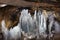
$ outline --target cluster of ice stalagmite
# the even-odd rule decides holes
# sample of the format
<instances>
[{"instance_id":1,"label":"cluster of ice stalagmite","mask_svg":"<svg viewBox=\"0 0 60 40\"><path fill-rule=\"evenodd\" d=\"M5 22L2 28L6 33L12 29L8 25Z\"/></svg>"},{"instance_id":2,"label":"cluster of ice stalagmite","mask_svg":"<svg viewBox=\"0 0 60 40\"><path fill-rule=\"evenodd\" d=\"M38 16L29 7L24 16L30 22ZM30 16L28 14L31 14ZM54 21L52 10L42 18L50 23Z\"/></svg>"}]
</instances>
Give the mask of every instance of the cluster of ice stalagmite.
<instances>
[{"instance_id":1,"label":"cluster of ice stalagmite","mask_svg":"<svg viewBox=\"0 0 60 40\"><path fill-rule=\"evenodd\" d=\"M33 37L37 36L42 35L46 37L47 36L46 33L47 25L48 24L48 28L50 30L48 30L51 35L51 27L52 29L53 25L58 26L60 26L57 22L55 22L53 14L50 10L50 12L47 12L39 10L38 13L35 9L34 16L30 16L32 15L28 12L28 9L23 9L19 18L19 22L17 26L15 26L12 30L12 27L9 31L5 26L5 20L2 21L2 30L4 34L5 38L5 40L7 40L7 38L12 39L17 39L21 37L21 33L26 36L30 38ZM56 26L55 28L58 33L58 28ZM48 23L47 22L47 19L49 19L49 23ZM47 16L43 14L46 13L47 15Z\"/></svg>"},{"instance_id":2,"label":"cluster of ice stalagmite","mask_svg":"<svg viewBox=\"0 0 60 40\"><path fill-rule=\"evenodd\" d=\"M30 13L28 13L28 10L24 10L21 12L21 29L22 29L22 31L23 31L29 34L35 34L36 35L38 34L38 35L42 35L45 36L46 38L47 34L46 35L47 25L48 25L48 31L49 31L49 35L52 36L54 34L52 33L52 29L54 31L53 29L54 29L54 27L55 27L55 31L57 31L58 32L59 29L56 28L55 26L59 26L60 27L59 24L55 21L55 19L54 19L54 11L48 11L48 12L43 10L42 11L40 10L38 12L36 12L36 9L34 13L34 16L32 17ZM48 20L48 23L47 23L47 20ZM35 27L36 27L36 30L35 30ZM57 24L56 23L57 23ZM56 25L55 24L56 24ZM58 24L58 25L57 25ZM53 25L54 25L54 26ZM38 30L37 30L38 29Z\"/></svg>"},{"instance_id":3,"label":"cluster of ice stalagmite","mask_svg":"<svg viewBox=\"0 0 60 40\"><path fill-rule=\"evenodd\" d=\"M34 16L31 16L31 14L27 12L29 11L24 9L21 13L21 17L20 15L21 19L20 20L21 24L21 28L23 33L27 33L27 35L35 35L33 36L37 35L35 36L39 35L37 36L42 35L46 37L47 36L46 33L47 26L46 28L47 24L46 21L47 23L47 19L49 16L47 14L47 18L44 14L45 11L43 11L39 10L37 13L35 9ZM50 22L49 26L50 24L49 31L51 32L52 23L54 23L52 21L54 20L50 21ZM49 19L50 19L50 18L49 17Z\"/></svg>"}]
</instances>

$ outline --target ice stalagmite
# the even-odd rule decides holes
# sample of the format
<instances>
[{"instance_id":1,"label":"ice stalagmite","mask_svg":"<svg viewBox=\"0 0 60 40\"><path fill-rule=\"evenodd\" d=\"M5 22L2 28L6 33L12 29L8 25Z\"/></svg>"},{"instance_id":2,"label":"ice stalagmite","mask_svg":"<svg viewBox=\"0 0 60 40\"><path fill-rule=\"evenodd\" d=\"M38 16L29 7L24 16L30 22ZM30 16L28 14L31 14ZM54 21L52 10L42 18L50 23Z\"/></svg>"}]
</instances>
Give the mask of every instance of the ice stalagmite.
<instances>
[{"instance_id":1,"label":"ice stalagmite","mask_svg":"<svg viewBox=\"0 0 60 40\"><path fill-rule=\"evenodd\" d=\"M13 29L12 27L9 31L6 27L5 24L5 20L2 20L1 24L2 26L2 31L4 35L4 40L12 40L12 39L16 40L20 38L21 36L21 32L20 25L20 21Z\"/></svg>"},{"instance_id":2,"label":"ice stalagmite","mask_svg":"<svg viewBox=\"0 0 60 40\"><path fill-rule=\"evenodd\" d=\"M28 35L30 39L31 36L35 36L36 34L36 12L33 17L32 17L30 13L27 12L29 11L24 9L21 13L21 26L22 32L26 33L27 35L27 37Z\"/></svg>"},{"instance_id":3,"label":"ice stalagmite","mask_svg":"<svg viewBox=\"0 0 60 40\"><path fill-rule=\"evenodd\" d=\"M46 28L46 19L42 11L39 11L38 14L38 18L39 30L39 34L42 35L43 35L44 32L45 34Z\"/></svg>"},{"instance_id":4,"label":"ice stalagmite","mask_svg":"<svg viewBox=\"0 0 60 40\"><path fill-rule=\"evenodd\" d=\"M54 24L55 26L55 33L60 33L60 25L56 20Z\"/></svg>"},{"instance_id":5,"label":"ice stalagmite","mask_svg":"<svg viewBox=\"0 0 60 40\"><path fill-rule=\"evenodd\" d=\"M8 30L5 26L5 20L2 20L1 24L2 26L2 31L4 36L4 40L7 40L8 34Z\"/></svg>"}]
</instances>

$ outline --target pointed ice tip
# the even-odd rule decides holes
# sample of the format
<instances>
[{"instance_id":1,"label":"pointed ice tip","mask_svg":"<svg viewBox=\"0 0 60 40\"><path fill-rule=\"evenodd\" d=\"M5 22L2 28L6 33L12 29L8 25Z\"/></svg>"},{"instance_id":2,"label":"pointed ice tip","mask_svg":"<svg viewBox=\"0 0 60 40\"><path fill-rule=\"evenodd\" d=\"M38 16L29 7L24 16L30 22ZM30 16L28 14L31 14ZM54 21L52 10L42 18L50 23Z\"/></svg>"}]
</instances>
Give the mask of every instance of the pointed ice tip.
<instances>
[{"instance_id":1,"label":"pointed ice tip","mask_svg":"<svg viewBox=\"0 0 60 40\"><path fill-rule=\"evenodd\" d=\"M8 5L6 4L0 4L0 7L4 7Z\"/></svg>"}]
</instances>

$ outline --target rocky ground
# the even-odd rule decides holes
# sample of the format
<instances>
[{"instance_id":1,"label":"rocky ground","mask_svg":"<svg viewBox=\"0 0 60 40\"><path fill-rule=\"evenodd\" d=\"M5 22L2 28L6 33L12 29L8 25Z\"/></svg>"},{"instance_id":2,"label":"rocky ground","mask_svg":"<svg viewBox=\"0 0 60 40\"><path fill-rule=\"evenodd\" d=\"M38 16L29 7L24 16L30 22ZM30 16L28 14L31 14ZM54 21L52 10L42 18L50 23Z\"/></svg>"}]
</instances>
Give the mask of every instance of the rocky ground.
<instances>
[{"instance_id":1,"label":"rocky ground","mask_svg":"<svg viewBox=\"0 0 60 40\"><path fill-rule=\"evenodd\" d=\"M54 38L53 40L60 40L60 34L56 34L55 33ZM0 35L0 40L4 40L3 34L1 32ZM34 39L26 39L29 40L37 40L35 39L37 38L32 38ZM37 39L38 40L47 40L43 38L41 39ZM19 40L23 40L23 36L22 39L17 39Z\"/></svg>"}]
</instances>

